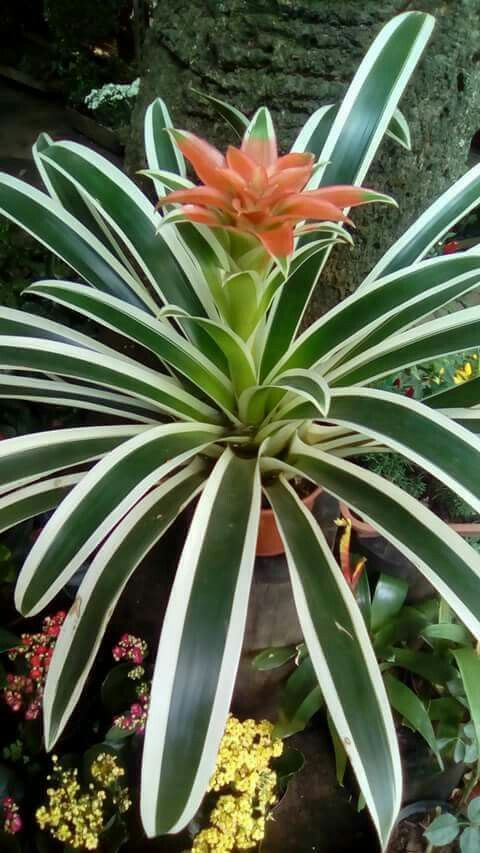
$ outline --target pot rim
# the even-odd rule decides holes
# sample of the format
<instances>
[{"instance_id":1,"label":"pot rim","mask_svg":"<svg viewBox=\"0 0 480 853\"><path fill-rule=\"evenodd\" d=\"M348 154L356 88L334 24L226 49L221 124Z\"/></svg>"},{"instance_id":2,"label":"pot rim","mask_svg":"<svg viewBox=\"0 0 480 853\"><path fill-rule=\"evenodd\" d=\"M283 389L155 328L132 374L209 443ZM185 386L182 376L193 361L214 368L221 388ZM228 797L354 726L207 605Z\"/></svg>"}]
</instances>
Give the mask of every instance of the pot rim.
<instances>
[{"instance_id":1,"label":"pot rim","mask_svg":"<svg viewBox=\"0 0 480 853\"><path fill-rule=\"evenodd\" d=\"M364 539L382 536L372 525L358 518L346 504L340 502L339 506L341 515L351 522L353 528L360 537ZM476 536L480 538L480 522L445 522L449 527L463 537Z\"/></svg>"},{"instance_id":2,"label":"pot rim","mask_svg":"<svg viewBox=\"0 0 480 853\"><path fill-rule=\"evenodd\" d=\"M315 501L322 491L322 486L317 486L313 491L303 498L301 499L302 503L307 504L311 501ZM261 514L266 518L273 517L274 513L272 509L268 508L261 508Z\"/></svg>"}]
</instances>

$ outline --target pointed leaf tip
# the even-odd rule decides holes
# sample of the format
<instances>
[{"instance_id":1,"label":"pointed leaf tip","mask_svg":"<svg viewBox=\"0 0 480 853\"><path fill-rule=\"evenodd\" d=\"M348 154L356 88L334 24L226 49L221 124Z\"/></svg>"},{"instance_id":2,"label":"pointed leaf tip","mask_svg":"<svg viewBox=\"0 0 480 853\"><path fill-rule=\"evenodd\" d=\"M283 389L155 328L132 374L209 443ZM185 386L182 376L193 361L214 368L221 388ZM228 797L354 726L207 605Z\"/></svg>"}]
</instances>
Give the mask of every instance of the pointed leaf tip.
<instances>
[{"instance_id":1,"label":"pointed leaf tip","mask_svg":"<svg viewBox=\"0 0 480 853\"><path fill-rule=\"evenodd\" d=\"M250 123L244 135L240 149L259 165L263 166L267 169L276 165L277 159L277 147L275 131L270 112L266 107L262 106L257 110Z\"/></svg>"},{"instance_id":2,"label":"pointed leaf tip","mask_svg":"<svg viewBox=\"0 0 480 853\"><path fill-rule=\"evenodd\" d=\"M363 203L376 202L380 202L391 205L399 209L399 203L391 196L387 194L381 193L371 190L366 190L365 189Z\"/></svg>"}]
</instances>

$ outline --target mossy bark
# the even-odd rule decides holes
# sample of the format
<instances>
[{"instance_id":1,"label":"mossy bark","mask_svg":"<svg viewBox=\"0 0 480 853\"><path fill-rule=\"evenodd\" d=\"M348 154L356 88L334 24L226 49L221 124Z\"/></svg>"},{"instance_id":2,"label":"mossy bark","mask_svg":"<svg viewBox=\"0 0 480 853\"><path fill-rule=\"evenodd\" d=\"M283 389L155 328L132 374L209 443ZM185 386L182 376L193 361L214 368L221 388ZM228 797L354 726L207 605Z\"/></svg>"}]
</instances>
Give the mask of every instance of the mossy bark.
<instances>
[{"instance_id":1,"label":"mossy bark","mask_svg":"<svg viewBox=\"0 0 480 853\"><path fill-rule=\"evenodd\" d=\"M411 127L413 144L412 154L385 140L365 183L395 196L401 206L399 210L377 206L355 212L356 233L354 250L338 249L331 257L308 312L311 320L355 288L383 252L438 194L465 171L471 139L480 122L480 0L420 0L414 4L400 0L224 0L161 0L144 48L144 72L127 155L127 166L132 172L142 164L142 120L147 103L160 94L168 102L176 125L193 130L222 146L232 139L227 130L192 91L192 87L229 100L248 114L264 102L271 108L283 149L287 149L304 121L320 105L341 99L360 61L382 25L394 15L407 9L426 10L438 18L434 34L401 103Z\"/></svg>"}]
</instances>

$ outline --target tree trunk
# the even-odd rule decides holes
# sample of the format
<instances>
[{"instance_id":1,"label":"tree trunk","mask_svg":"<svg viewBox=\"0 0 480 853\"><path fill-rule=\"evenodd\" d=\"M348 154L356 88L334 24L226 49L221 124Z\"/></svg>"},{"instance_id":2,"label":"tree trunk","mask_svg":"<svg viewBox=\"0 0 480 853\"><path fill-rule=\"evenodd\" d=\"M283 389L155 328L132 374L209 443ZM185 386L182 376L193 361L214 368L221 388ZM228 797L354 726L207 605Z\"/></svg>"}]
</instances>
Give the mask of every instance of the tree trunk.
<instances>
[{"instance_id":1,"label":"tree trunk","mask_svg":"<svg viewBox=\"0 0 480 853\"><path fill-rule=\"evenodd\" d=\"M420 0L416 4L399 0L206 0L162 0L157 7L144 50L144 72L127 155L127 167L132 171L141 167L142 125L146 105L159 94L168 102L175 124L205 136L222 146L233 138L192 91L192 87L230 101L249 115L263 102L271 108L282 148L286 151L304 121L319 105L340 101L364 53L383 24L394 15L409 8L429 11L437 17L437 27L401 104L412 131L413 153L407 152L386 138L365 183L393 195L401 205L399 210L377 205L355 213L356 232L354 250L338 249L332 255L310 307L308 319L312 320L353 290L389 246L427 205L466 170L471 140L480 123L480 0Z\"/></svg>"}]
</instances>

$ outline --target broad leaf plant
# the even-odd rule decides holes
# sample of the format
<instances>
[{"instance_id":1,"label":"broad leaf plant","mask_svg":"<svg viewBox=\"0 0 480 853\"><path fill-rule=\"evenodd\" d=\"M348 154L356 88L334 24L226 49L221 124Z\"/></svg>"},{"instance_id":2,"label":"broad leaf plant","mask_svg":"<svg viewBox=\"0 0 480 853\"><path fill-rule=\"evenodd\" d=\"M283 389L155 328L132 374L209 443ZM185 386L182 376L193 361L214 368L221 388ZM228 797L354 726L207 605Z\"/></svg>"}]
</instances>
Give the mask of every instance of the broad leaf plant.
<instances>
[{"instance_id":1,"label":"broad leaf plant","mask_svg":"<svg viewBox=\"0 0 480 853\"><path fill-rule=\"evenodd\" d=\"M408 149L410 132L397 104L431 34L432 17L416 12L399 15L384 27L369 50L341 104L322 106L305 124L290 152L278 158L271 117L263 106L250 121L230 105L213 100L242 141L223 154L187 131L173 129L166 105L158 98L147 110L145 129L147 172L158 194L158 206L107 159L81 145L40 136L33 149L44 192L6 174L0 177L0 211L58 255L82 281L42 280L27 292L92 320L109 335L90 337L23 311L0 308L0 396L100 412L104 425L50 430L5 440L0 445L0 530L54 509L24 563L16 588L16 605L24 616L41 612L81 567L87 569L60 635L49 670L44 699L45 742L50 750L62 733L78 701L115 604L136 567L188 504L195 506L161 630L144 749L141 800L142 819L148 836L178 832L194 817L207 788L230 706L245 625L263 491L274 511L284 544L300 623L324 699L352 765L384 848L400 808L402 785L400 757L387 695L361 613L316 521L298 498L291 481L298 475L318 485L362 515L419 568L475 636L480 636L480 556L439 518L399 488L349 460L354 453L393 450L416 462L480 512L479 378L419 402L375 387L380 379L407 367L480 346L480 307L467 308L432 320L432 313L476 288L480 279L480 256L475 251L425 259L436 240L480 201L480 165L471 170L431 205L386 253L355 293L300 332L303 315L331 251L348 251L341 245L352 241L347 209L362 202L390 200L361 186L386 133ZM185 157L201 181L194 185L187 176Z\"/></svg>"}]
</instances>

